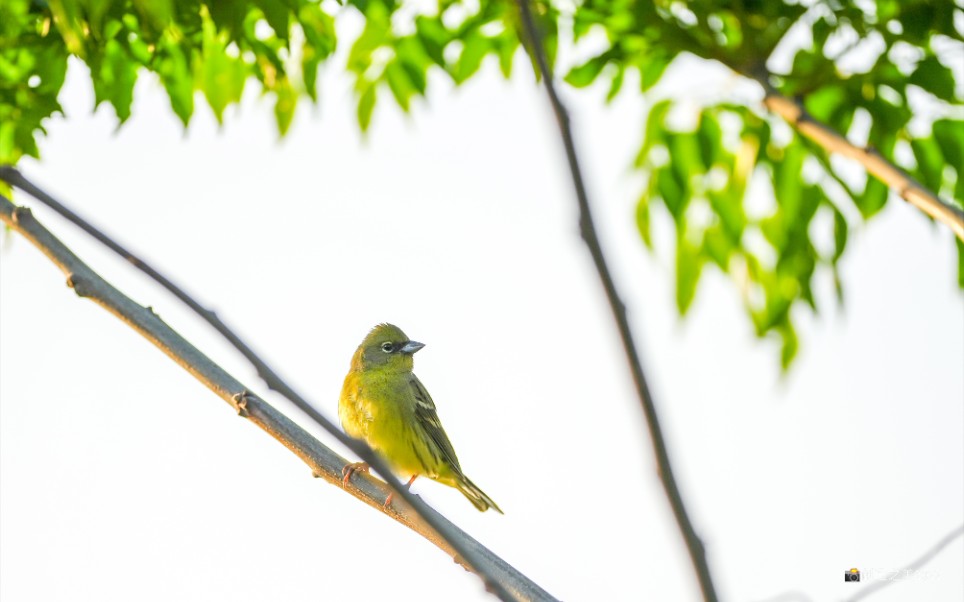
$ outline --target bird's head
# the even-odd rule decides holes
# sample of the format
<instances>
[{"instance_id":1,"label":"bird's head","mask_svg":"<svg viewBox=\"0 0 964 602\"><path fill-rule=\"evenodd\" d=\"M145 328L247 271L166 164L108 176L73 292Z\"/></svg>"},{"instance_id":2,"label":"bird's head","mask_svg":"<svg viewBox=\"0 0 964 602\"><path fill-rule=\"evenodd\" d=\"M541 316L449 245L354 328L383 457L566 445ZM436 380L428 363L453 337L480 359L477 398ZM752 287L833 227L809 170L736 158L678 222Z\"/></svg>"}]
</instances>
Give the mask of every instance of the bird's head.
<instances>
[{"instance_id":1,"label":"bird's head","mask_svg":"<svg viewBox=\"0 0 964 602\"><path fill-rule=\"evenodd\" d=\"M409 339L400 328L391 324L384 323L376 326L371 330L356 351L352 360L352 370L384 369L402 371L411 371L413 367L413 355L425 345Z\"/></svg>"}]
</instances>

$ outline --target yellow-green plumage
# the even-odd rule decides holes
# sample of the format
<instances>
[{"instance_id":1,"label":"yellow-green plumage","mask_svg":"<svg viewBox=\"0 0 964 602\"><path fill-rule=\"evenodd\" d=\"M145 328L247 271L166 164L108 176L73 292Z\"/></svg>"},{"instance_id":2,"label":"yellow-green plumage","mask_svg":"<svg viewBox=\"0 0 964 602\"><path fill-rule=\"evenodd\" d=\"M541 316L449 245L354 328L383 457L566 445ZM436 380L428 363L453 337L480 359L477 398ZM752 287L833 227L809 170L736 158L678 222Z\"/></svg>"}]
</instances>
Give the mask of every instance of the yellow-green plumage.
<instances>
[{"instance_id":1,"label":"yellow-green plumage","mask_svg":"<svg viewBox=\"0 0 964 602\"><path fill-rule=\"evenodd\" d=\"M413 372L413 354L424 346L410 339L397 327L390 324L381 324L372 329L353 355L350 370L345 379L339 403L339 417L345 431L353 437L365 440L397 472L411 476L424 476L458 489L482 512L490 508L502 513L496 503L463 474L454 450L439 420L435 405L425 388Z\"/></svg>"}]
</instances>

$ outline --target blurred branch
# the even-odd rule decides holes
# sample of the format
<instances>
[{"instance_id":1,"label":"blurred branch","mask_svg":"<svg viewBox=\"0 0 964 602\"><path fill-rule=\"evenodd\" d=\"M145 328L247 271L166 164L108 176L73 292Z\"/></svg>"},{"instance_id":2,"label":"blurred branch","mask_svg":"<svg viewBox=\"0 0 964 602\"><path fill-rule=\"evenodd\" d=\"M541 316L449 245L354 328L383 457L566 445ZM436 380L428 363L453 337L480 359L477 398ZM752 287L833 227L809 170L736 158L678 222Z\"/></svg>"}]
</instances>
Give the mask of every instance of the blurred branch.
<instances>
[{"instance_id":1,"label":"blurred branch","mask_svg":"<svg viewBox=\"0 0 964 602\"><path fill-rule=\"evenodd\" d=\"M654 402L645 377L640 356L634 342L625 307L620 297L604 256L594 224L584 181L578 159L568 114L557 93L541 37L532 14L529 0L518 0L525 34L529 41L528 48L535 62L549 98L557 123L568 162L580 215L580 227L581 235L589 250L606 294L623 346L647 425L660 479L685 542L698 578L703 597L708 602L715 602L717 597L705 555L704 547L691 522L673 472L666 444L659 422Z\"/></svg>"},{"instance_id":2,"label":"blurred branch","mask_svg":"<svg viewBox=\"0 0 964 602\"><path fill-rule=\"evenodd\" d=\"M920 557L899 571L902 573L909 573L920 569L934 558L946 547L957 538L964 534L964 525L961 525L950 532L946 535ZM852 597L847 598L845 602L855 602L868 596L900 580L898 579L887 579L872 582L862 589Z\"/></svg>"},{"instance_id":3,"label":"blurred branch","mask_svg":"<svg viewBox=\"0 0 964 602\"><path fill-rule=\"evenodd\" d=\"M830 153L836 153L857 161L871 174L897 193L901 198L933 218L949 226L959 239L964 240L964 211L940 198L872 148L861 148L854 145L839 133L810 115L799 101L788 98L777 91L769 84L766 74L750 75L763 87L765 94L763 102L767 109L783 118L802 135L808 138Z\"/></svg>"},{"instance_id":4,"label":"blurred branch","mask_svg":"<svg viewBox=\"0 0 964 602\"><path fill-rule=\"evenodd\" d=\"M0 195L0 219L30 241L67 275L67 284L81 297L88 298L112 313L151 342L220 397L232 405L242 417L246 418L283 444L309 466L315 476L342 488L342 468L349 463L259 397L249 392L245 386L203 354L158 317L151 309L140 306L103 279L39 223L28 209L19 207ZM346 490L359 499L423 536L468 569L482 577L488 589L506 601L519 600L554 601L552 596L402 487L396 480L395 495L404 498L407 503L401 508L383 506L384 500L391 490L375 479L360 474ZM338 431L337 438L356 452L359 444ZM0 176L21 188L24 181L9 177L14 170L5 169ZM128 254L127 259L136 265L139 260ZM366 458L363 449L358 455Z\"/></svg>"},{"instance_id":5,"label":"blurred branch","mask_svg":"<svg viewBox=\"0 0 964 602\"><path fill-rule=\"evenodd\" d=\"M919 558L899 571L897 573L906 573L920 569L929 562L941 551L953 541L964 533L964 525L961 525L946 535ZM900 579L885 579L871 582L852 597L847 598L844 602L855 602L868 596L894 583ZM800 591L788 591L760 601L761 602L811 602L812 598Z\"/></svg>"}]
</instances>

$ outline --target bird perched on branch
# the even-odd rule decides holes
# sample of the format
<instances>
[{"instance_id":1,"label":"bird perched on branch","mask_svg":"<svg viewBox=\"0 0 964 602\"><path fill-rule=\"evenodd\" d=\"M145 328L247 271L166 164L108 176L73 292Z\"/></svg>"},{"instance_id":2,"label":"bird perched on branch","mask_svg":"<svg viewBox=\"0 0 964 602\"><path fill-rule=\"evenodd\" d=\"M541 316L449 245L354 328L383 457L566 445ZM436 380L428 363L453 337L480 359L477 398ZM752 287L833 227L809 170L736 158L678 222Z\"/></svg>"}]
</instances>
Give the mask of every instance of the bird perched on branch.
<instances>
[{"instance_id":1,"label":"bird perched on branch","mask_svg":"<svg viewBox=\"0 0 964 602\"><path fill-rule=\"evenodd\" d=\"M503 513L494 501L464 475L452 445L441 424L433 401L426 389L413 372L413 355L425 345L409 339L396 325L380 324L372 329L355 352L339 399L339 417L345 432L351 436L365 441L397 472L411 476L407 488L421 475L458 489L482 512L490 508ZM355 471L368 471L368 466L362 462L346 465L343 472L345 485ZM384 503L387 507L393 498L390 494Z\"/></svg>"}]
</instances>

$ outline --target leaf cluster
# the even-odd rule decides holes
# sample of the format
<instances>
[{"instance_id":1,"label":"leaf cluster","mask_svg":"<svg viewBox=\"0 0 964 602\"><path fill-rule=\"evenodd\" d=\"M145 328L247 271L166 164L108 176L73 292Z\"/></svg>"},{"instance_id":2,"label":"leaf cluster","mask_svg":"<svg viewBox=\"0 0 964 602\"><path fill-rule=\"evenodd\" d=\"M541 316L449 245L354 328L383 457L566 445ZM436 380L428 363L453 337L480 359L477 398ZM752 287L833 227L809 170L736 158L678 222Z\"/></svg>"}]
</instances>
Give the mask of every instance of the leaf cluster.
<instances>
[{"instance_id":1,"label":"leaf cluster","mask_svg":"<svg viewBox=\"0 0 964 602\"><path fill-rule=\"evenodd\" d=\"M166 90L174 113L187 126L195 110L195 91L201 91L220 123L228 106L239 101L247 81L253 77L274 100L274 112L279 130L283 135L290 126L299 94L317 99L317 66L335 50L336 38L333 18L316 3L305 0L207 0L52 0L48 3L28 0L5 0L0 9L0 163L14 163L24 154L38 158L36 135L43 132L43 120L62 109L56 99L64 80L69 56L80 58L89 68L97 105L106 101L112 106L121 124L130 117L137 77L144 70L155 73Z\"/></svg>"},{"instance_id":2,"label":"leaf cluster","mask_svg":"<svg viewBox=\"0 0 964 602\"><path fill-rule=\"evenodd\" d=\"M596 55L575 65L555 66L573 88L604 85L609 102L624 93L653 95L635 164L644 177L636 215L642 240L653 249L652 224L659 214L669 217L675 229L676 302L681 315L692 306L705 268L718 270L734 282L758 336L776 335L782 342L782 364L787 367L799 349L793 318L796 307L819 310L814 279L829 274L842 301L844 289L839 270L852 227L880 213L890 191L874 177L855 177L853 170L755 104L725 99L701 103L695 115L679 119L688 99L660 97L654 87L684 54L720 63L739 75L799 101L814 118L899 165L930 190L964 203L964 83L950 66L964 54L964 6L960 0L688 0L588 0L566 5L535 0L532 5L552 65L561 41L578 49L590 39ZM335 21L346 10L362 16L363 27L348 49L346 68L354 80L359 128L369 129L378 98L389 97L406 113L439 77L458 85L471 80L489 56L508 79L518 50L525 47L516 0L442 0L426 5L384 0L166 0L6 0L0 4L0 163L15 163L22 155L39 156L36 140L47 118L61 110L57 100L71 55L88 65L97 103L111 104L121 124L130 116L137 77L145 71L155 73L169 95L172 110L187 126L200 91L220 123L251 80L273 100L278 131L286 134L301 98L318 102L318 69L333 56L337 41ZM964 287L964 245L957 241L960 285ZM762 209L757 198L773 199Z\"/></svg>"},{"instance_id":3,"label":"leaf cluster","mask_svg":"<svg viewBox=\"0 0 964 602\"><path fill-rule=\"evenodd\" d=\"M685 3L674 1L586 0L574 14L574 39L601 31L608 43L602 52L569 70L566 81L579 88L606 78L610 101L621 91L627 70L637 71L642 93L652 88L679 55L689 54L725 65L738 74L800 101L813 118L895 162L930 190L964 203L964 115L961 89L949 64L964 53L964 10L948 1L892 0L858 3L833 0L824 2L695 0ZM653 209L663 207L675 226L676 303L681 315L692 305L704 266L713 266L734 280L758 335L777 334L782 342L781 365L788 366L799 348L791 310L801 304L815 312L819 309L813 281L821 266L832 276L838 299L843 300L843 287L838 269L854 220L868 220L881 210L889 197L887 187L871 176L853 182L852 167L830 159L827 152L752 106L723 101L701 105L692 126L680 126L672 114L680 100L674 97L651 105L636 165L647 176L637 209L637 222L644 241L650 246ZM771 189L772 205L763 211L752 211L759 181ZM964 246L956 240L960 260L959 281L964 288Z\"/></svg>"}]
</instances>

